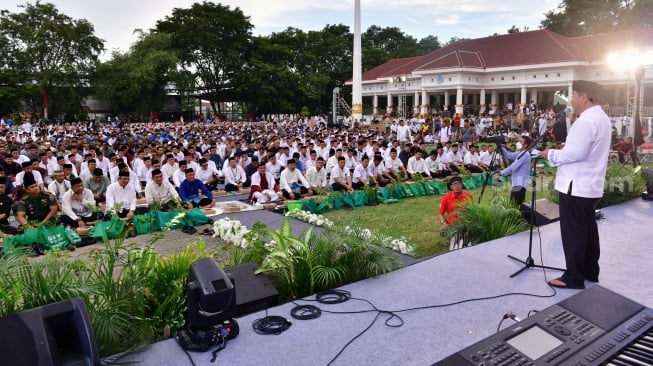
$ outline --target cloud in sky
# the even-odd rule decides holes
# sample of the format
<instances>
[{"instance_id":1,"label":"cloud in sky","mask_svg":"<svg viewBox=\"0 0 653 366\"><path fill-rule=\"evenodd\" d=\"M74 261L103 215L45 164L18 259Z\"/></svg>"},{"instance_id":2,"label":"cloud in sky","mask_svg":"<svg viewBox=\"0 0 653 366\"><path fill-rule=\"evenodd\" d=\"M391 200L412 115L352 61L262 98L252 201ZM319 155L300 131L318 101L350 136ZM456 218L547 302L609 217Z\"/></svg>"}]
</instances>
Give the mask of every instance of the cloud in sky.
<instances>
[{"instance_id":1,"label":"cloud in sky","mask_svg":"<svg viewBox=\"0 0 653 366\"><path fill-rule=\"evenodd\" d=\"M519 28L527 26L532 30L537 29L546 12L555 8L563 0L545 0L529 4L527 9L523 0L460 0L454 1L418 0L361 0L363 31L373 24L382 27L397 27L418 40L429 35L437 36L441 41L448 41L451 37L470 38L484 37L494 33L505 33L513 24ZM96 35L106 41L107 57L113 49L126 51L137 38L133 33L135 28L149 29L155 26L156 21L170 15L174 7L190 7L193 2L186 0L41 0L55 4L60 11L76 19L85 18L95 25ZM219 2L232 8L239 7L250 19L255 28L252 32L257 35L266 35L292 27L306 31L323 29L327 24L345 24L353 28L354 0L312 0L308 1L286 0L223 0ZM27 0L2 0L0 8L15 12L20 11L16 6Z\"/></svg>"}]
</instances>

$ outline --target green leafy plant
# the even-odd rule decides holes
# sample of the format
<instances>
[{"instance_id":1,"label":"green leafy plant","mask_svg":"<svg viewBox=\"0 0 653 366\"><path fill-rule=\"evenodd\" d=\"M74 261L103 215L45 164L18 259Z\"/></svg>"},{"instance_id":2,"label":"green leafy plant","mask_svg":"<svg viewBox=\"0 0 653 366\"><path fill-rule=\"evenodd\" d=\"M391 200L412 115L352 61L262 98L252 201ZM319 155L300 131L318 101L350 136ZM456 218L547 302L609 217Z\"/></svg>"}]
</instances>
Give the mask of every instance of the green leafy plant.
<instances>
[{"instance_id":1,"label":"green leafy plant","mask_svg":"<svg viewBox=\"0 0 653 366\"><path fill-rule=\"evenodd\" d=\"M458 212L459 216L455 223L446 228L444 236L447 241L452 237L461 238L467 243L476 244L492 240L517 233L528 229L528 224L523 218L520 212L511 201L499 202L495 202L491 204L480 205L472 201L461 204Z\"/></svg>"},{"instance_id":2,"label":"green leafy plant","mask_svg":"<svg viewBox=\"0 0 653 366\"><path fill-rule=\"evenodd\" d=\"M279 230L267 230L267 236L271 239L266 246L268 254L259 266L258 272L265 272L277 281L279 290L285 298L292 299L305 296L323 290L332 288L361 279L386 273L399 267L399 262L395 253L382 246L382 237L373 235L359 227L337 228L326 226L320 234L308 229L298 237L292 235L290 220L286 219Z\"/></svg>"},{"instance_id":3,"label":"green leafy plant","mask_svg":"<svg viewBox=\"0 0 653 366\"><path fill-rule=\"evenodd\" d=\"M634 168L618 163L609 163L606 173L606 178L604 188L604 195L599 203L599 207L605 207L633 199L639 197L646 188L646 180L641 171L641 167Z\"/></svg>"}]
</instances>

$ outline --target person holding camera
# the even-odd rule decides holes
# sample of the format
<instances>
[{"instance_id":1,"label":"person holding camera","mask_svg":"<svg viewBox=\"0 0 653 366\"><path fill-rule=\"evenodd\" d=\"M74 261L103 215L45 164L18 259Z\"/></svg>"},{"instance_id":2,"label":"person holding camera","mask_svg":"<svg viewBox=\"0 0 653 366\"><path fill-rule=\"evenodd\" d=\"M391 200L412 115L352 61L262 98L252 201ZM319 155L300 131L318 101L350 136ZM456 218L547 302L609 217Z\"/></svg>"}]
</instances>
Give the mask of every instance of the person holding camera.
<instances>
[{"instance_id":1,"label":"person holding camera","mask_svg":"<svg viewBox=\"0 0 653 366\"><path fill-rule=\"evenodd\" d=\"M500 176L512 176L512 187L510 197L517 205L521 205L524 202L526 193L530 179L530 163L531 157L528 149L531 143L530 137L522 135L517 146L519 151L515 152L511 152L506 149L504 144L500 148L503 156L512 162L508 167L494 174L493 178L496 179Z\"/></svg>"}]
</instances>

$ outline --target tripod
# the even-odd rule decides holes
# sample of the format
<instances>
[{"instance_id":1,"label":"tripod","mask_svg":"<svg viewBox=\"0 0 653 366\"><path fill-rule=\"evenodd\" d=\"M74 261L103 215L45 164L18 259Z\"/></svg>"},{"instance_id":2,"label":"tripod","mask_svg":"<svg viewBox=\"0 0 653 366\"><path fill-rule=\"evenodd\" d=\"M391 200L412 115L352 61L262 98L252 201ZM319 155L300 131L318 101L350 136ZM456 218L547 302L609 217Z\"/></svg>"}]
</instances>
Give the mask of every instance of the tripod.
<instances>
[{"instance_id":1,"label":"tripod","mask_svg":"<svg viewBox=\"0 0 653 366\"><path fill-rule=\"evenodd\" d=\"M562 271L566 270L558 268L540 265L535 264L532 254L533 242L533 230L535 225L536 193L536 187L537 169L533 169L533 173L531 181L532 190L531 195L530 229L528 257L523 260L510 255L507 257L523 264L524 266L516 272L509 276L512 278L529 268L541 268ZM522 152L516 160L522 157L526 153L530 154L531 149L536 146L541 139L541 135L540 138L536 139L526 150Z\"/></svg>"},{"instance_id":2,"label":"tripod","mask_svg":"<svg viewBox=\"0 0 653 366\"><path fill-rule=\"evenodd\" d=\"M502 150L501 150L501 145L497 142L497 148L493 152L491 156L490 164L488 170L485 174L486 174L479 198L477 203L480 204L486 188L488 184L492 179L492 175L499 170L497 166L497 158L500 156L502 160L504 159ZM493 184L494 186L494 181Z\"/></svg>"}]
</instances>

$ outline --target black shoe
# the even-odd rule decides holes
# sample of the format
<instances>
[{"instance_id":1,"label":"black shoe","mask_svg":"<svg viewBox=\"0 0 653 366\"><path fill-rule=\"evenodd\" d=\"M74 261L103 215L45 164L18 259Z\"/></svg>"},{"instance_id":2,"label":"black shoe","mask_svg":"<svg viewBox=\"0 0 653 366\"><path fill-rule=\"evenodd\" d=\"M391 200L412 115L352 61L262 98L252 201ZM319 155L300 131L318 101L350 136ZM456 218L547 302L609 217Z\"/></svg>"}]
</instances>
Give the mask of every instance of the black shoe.
<instances>
[{"instance_id":1,"label":"black shoe","mask_svg":"<svg viewBox=\"0 0 653 366\"><path fill-rule=\"evenodd\" d=\"M191 234L191 235L196 233L197 231L198 230L193 227L190 227L190 226L186 228L186 232L187 234Z\"/></svg>"},{"instance_id":2,"label":"black shoe","mask_svg":"<svg viewBox=\"0 0 653 366\"><path fill-rule=\"evenodd\" d=\"M131 229L131 231L130 229L127 235L128 238L132 238L137 236L135 229Z\"/></svg>"},{"instance_id":3,"label":"black shoe","mask_svg":"<svg viewBox=\"0 0 653 366\"><path fill-rule=\"evenodd\" d=\"M66 249L69 251L73 251L77 248L74 245L70 244L67 247L66 245Z\"/></svg>"},{"instance_id":4,"label":"black shoe","mask_svg":"<svg viewBox=\"0 0 653 366\"><path fill-rule=\"evenodd\" d=\"M29 257L37 257L41 255L39 251L35 245L31 250L29 254Z\"/></svg>"},{"instance_id":5,"label":"black shoe","mask_svg":"<svg viewBox=\"0 0 653 366\"><path fill-rule=\"evenodd\" d=\"M37 252L38 250L39 255L45 255L45 249L41 244L37 244L36 246Z\"/></svg>"}]
</instances>

